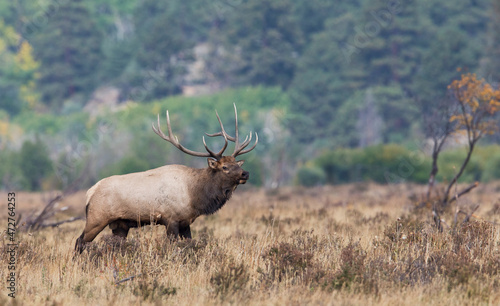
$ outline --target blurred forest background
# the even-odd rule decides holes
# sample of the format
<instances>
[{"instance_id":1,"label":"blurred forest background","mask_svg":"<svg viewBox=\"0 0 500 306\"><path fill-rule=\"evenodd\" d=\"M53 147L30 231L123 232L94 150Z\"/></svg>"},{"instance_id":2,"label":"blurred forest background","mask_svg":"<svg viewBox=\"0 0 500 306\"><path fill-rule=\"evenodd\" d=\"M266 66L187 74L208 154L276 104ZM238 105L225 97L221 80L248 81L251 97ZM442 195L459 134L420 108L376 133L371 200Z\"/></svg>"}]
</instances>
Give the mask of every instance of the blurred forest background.
<instances>
[{"instance_id":1,"label":"blurred forest background","mask_svg":"<svg viewBox=\"0 0 500 306\"><path fill-rule=\"evenodd\" d=\"M294 183L306 185L329 184L368 180L384 183L407 181L426 183L431 166L426 121L447 98L447 86L465 72L475 73L495 87L500 79L500 0L413 1L393 0L213 0L168 1L138 0L39 0L1 0L0 8L0 189L47 190L57 188L85 189L105 176L145 170L173 162L202 167L207 161L185 156L152 132L151 125L159 112L165 128L164 112L169 109L174 132L186 147L202 151L202 134L217 132L216 108L230 133L234 133L232 103L239 107L240 133L258 132L260 140L256 150L245 157L252 184L269 188ZM500 149L497 135L484 138L468 166L463 181L500 179ZM451 177L466 154L457 135L442 156L438 181ZM220 146L220 141L213 140L209 145Z\"/></svg>"}]
</instances>

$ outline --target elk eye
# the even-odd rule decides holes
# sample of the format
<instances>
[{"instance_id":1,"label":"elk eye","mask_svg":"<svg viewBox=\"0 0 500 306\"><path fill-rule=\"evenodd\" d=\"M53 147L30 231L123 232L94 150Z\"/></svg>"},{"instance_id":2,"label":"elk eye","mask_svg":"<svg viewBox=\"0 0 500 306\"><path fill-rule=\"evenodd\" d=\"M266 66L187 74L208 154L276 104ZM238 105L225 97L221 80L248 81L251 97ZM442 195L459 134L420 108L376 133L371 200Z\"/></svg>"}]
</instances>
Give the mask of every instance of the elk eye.
<instances>
[{"instance_id":1,"label":"elk eye","mask_svg":"<svg viewBox=\"0 0 500 306\"><path fill-rule=\"evenodd\" d=\"M222 170L228 170L228 167L226 166L221 167L224 169Z\"/></svg>"}]
</instances>

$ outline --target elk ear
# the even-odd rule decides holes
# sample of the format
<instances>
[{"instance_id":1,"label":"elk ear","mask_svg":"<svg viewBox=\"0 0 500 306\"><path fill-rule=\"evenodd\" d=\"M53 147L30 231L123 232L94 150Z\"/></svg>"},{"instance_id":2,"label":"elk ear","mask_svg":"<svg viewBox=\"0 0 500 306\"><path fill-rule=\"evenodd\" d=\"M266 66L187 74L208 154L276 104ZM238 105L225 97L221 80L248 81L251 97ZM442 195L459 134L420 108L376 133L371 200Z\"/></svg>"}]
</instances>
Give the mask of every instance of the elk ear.
<instances>
[{"instance_id":1,"label":"elk ear","mask_svg":"<svg viewBox=\"0 0 500 306\"><path fill-rule=\"evenodd\" d=\"M212 158L208 158L207 160L208 162L208 166L213 169L217 169L217 160Z\"/></svg>"},{"instance_id":2,"label":"elk ear","mask_svg":"<svg viewBox=\"0 0 500 306\"><path fill-rule=\"evenodd\" d=\"M237 166L241 166L240 167L244 164L245 160L242 160L235 162L239 165Z\"/></svg>"}]
</instances>

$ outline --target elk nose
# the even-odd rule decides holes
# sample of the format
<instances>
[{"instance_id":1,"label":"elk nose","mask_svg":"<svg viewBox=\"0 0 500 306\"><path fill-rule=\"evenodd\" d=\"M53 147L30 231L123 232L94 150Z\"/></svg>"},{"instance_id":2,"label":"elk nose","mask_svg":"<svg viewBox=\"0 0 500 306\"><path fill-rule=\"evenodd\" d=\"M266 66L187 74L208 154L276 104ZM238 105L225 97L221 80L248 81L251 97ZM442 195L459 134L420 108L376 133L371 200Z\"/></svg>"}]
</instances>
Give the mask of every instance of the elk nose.
<instances>
[{"instance_id":1,"label":"elk nose","mask_svg":"<svg viewBox=\"0 0 500 306\"><path fill-rule=\"evenodd\" d=\"M242 179L247 180L248 180L249 176L249 172L245 171L243 171L241 177Z\"/></svg>"}]
</instances>

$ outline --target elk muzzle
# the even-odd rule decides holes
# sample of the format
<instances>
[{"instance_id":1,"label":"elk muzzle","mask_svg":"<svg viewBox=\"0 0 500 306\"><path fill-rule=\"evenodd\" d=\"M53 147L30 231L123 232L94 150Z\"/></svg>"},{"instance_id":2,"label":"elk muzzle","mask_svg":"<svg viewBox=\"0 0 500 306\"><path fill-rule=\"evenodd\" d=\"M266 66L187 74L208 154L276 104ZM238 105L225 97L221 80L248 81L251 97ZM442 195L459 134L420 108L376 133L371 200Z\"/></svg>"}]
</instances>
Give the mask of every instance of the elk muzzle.
<instances>
[{"instance_id":1,"label":"elk muzzle","mask_svg":"<svg viewBox=\"0 0 500 306\"><path fill-rule=\"evenodd\" d=\"M249 178L249 172L247 171L243 171L240 177L239 184L245 184L246 182Z\"/></svg>"}]
</instances>

